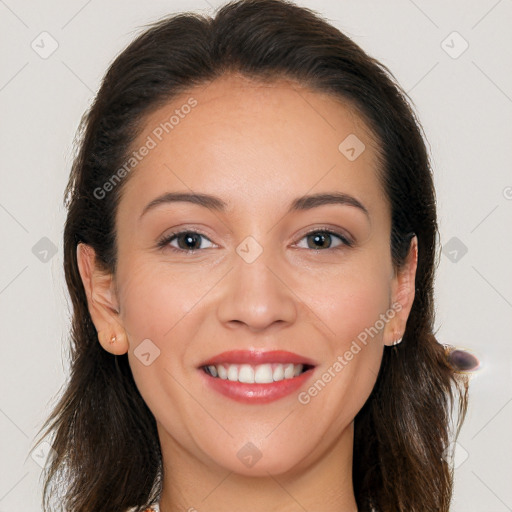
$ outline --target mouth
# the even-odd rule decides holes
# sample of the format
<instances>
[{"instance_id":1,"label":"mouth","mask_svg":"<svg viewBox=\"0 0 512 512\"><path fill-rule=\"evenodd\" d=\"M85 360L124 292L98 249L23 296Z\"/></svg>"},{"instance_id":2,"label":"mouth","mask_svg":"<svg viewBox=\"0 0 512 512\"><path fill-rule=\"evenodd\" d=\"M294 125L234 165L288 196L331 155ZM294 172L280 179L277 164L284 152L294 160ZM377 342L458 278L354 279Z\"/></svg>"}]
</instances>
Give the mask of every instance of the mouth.
<instances>
[{"instance_id":1,"label":"mouth","mask_svg":"<svg viewBox=\"0 0 512 512\"><path fill-rule=\"evenodd\" d=\"M290 394L304 384L312 375L316 365L313 361L293 353L285 351L268 351L264 352L251 350L247 351L238 350L223 353L205 362L198 367L206 382L212 389L236 401L248 403L267 403L278 399Z\"/></svg>"}]
</instances>

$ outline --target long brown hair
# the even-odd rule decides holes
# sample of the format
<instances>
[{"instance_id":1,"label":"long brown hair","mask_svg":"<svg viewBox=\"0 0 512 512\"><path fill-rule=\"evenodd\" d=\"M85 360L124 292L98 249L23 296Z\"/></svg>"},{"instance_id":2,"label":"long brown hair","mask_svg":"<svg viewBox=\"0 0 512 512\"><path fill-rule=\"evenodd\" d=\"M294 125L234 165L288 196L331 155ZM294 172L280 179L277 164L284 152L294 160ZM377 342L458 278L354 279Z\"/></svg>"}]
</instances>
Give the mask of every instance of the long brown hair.
<instances>
[{"instance_id":1,"label":"long brown hair","mask_svg":"<svg viewBox=\"0 0 512 512\"><path fill-rule=\"evenodd\" d=\"M103 269L115 274L117 260L115 215L124 181L111 190L106 201L95 193L125 161L147 115L193 85L205 84L231 71L262 81L285 77L321 93L327 93L353 106L375 135L381 155L379 177L391 206L392 224L390 247L396 269L404 263L413 234L417 235L419 250L415 298L401 345L385 348L380 372L370 397L355 418L353 484L359 511L396 512L448 511L452 493L453 470L443 454L454 438L450 427L455 407L458 418L454 429L456 438L466 413L468 385L466 376L449 364L446 348L434 339L433 279L438 257L436 203L431 170L421 128L405 94L389 70L316 13L285 0L239 0L222 6L213 18L192 13L182 13L157 21L138 37L112 62L92 106L81 121L79 145L65 193L65 204L68 210L64 233L64 272L73 308L71 332L70 377L63 394L41 430L54 437L44 481L43 508L48 512L56 501L68 512L120 512L133 507L139 512L158 498L162 482L162 460L155 419L137 390L126 355L116 356L104 350L98 342L77 264L76 249L79 242L92 246Z\"/></svg>"}]
</instances>

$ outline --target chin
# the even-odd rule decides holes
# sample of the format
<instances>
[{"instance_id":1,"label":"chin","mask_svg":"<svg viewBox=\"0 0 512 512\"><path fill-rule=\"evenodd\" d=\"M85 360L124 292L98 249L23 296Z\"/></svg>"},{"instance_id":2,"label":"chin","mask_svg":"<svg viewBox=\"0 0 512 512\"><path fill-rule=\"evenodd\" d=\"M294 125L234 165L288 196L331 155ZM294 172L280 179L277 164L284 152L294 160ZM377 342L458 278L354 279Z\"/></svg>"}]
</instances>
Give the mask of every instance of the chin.
<instances>
[{"instance_id":1,"label":"chin","mask_svg":"<svg viewBox=\"0 0 512 512\"><path fill-rule=\"evenodd\" d=\"M301 460L300 456L291 446L285 450L282 444L274 448L270 446L261 450L252 443L248 442L240 448L233 449L228 452L210 454L210 458L214 461L216 465L220 466L231 472L244 476L261 477L265 477L287 473L296 469Z\"/></svg>"}]
</instances>

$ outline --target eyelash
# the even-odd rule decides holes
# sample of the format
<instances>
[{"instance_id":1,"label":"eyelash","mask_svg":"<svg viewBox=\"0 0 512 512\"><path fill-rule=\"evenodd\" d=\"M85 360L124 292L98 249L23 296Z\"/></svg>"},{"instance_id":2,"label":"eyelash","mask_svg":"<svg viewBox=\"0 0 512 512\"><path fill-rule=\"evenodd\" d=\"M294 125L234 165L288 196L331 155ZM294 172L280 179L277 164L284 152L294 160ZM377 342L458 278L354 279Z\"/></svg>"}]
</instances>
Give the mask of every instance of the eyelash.
<instances>
[{"instance_id":1,"label":"eyelash","mask_svg":"<svg viewBox=\"0 0 512 512\"><path fill-rule=\"evenodd\" d=\"M188 229L166 235L158 241L157 247L161 249L166 247L174 252L183 253L187 253L191 254L205 249L191 250L180 249L169 245L168 244L180 235L192 233L197 234L202 236L211 242L211 240L202 233L193 229ZM317 228L304 234L300 239L301 240L310 235L320 233L325 234L339 238L342 242L339 246L326 248L327 249L309 249L315 251L324 251L342 249L345 247L353 247L354 243L344 235L335 231L328 229Z\"/></svg>"}]
</instances>

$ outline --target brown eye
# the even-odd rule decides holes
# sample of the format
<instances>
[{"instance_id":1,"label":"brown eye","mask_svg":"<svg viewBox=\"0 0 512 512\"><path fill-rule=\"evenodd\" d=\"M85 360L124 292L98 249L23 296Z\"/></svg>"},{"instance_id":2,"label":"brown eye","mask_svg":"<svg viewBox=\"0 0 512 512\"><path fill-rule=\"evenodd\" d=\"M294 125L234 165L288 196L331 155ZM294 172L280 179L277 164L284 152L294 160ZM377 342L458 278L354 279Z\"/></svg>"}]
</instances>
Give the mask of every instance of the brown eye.
<instances>
[{"instance_id":1,"label":"brown eye","mask_svg":"<svg viewBox=\"0 0 512 512\"><path fill-rule=\"evenodd\" d=\"M340 246L351 246L351 244L346 237L338 233L326 230L316 230L305 235L302 240L306 239L307 248L317 250L330 249L334 249ZM305 247L302 245L298 244L299 247Z\"/></svg>"},{"instance_id":2,"label":"brown eye","mask_svg":"<svg viewBox=\"0 0 512 512\"><path fill-rule=\"evenodd\" d=\"M208 241L213 246L212 242L203 234L193 231L181 231L183 232L173 233L163 238L158 244L161 248L170 246L170 249L176 251L192 252L201 249L209 248L207 247L201 246L203 239ZM176 241L177 246L172 244Z\"/></svg>"}]
</instances>

